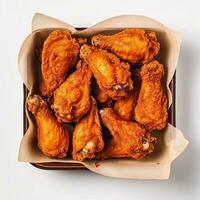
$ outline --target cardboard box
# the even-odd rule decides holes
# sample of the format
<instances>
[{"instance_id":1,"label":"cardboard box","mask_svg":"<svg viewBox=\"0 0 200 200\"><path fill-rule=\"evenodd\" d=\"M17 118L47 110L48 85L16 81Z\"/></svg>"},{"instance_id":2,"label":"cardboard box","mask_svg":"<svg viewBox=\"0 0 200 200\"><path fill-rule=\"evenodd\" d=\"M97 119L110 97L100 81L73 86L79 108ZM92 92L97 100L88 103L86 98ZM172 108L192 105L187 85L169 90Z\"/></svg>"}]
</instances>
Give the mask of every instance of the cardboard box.
<instances>
[{"instance_id":1,"label":"cardboard box","mask_svg":"<svg viewBox=\"0 0 200 200\"><path fill-rule=\"evenodd\" d=\"M157 21L147 17L132 15L115 17L99 23L93 27L82 30L76 30L73 26L47 16L39 14L36 14L33 19L32 28L32 33L27 37L22 46L19 55L19 70L24 83L24 133L25 133L20 146L19 157L19 161L28 162L32 163L35 166L45 169L63 169L86 168L97 173L108 176L123 178L148 179L166 179L169 177L171 164L174 159L181 154L189 142L184 138L182 133L174 127L175 125L175 69L177 64L181 42L181 34L169 29ZM138 28L143 28L156 31L158 39L161 44L161 48L158 59L163 63L166 68L166 83L169 105L169 122L166 129L160 134L160 142L159 147L153 154L142 160L138 161L131 159L110 159L102 161L90 161L80 162L69 159L50 159L41 154L37 147L35 139L36 127L30 115L25 107L25 100L28 95L35 93L37 93L37 79L38 77L37 70L39 66L38 59L35 59L35 49L41 48L43 42L50 32L54 29L68 29L75 35L89 37L100 32L115 32L129 27Z\"/></svg>"}]
</instances>

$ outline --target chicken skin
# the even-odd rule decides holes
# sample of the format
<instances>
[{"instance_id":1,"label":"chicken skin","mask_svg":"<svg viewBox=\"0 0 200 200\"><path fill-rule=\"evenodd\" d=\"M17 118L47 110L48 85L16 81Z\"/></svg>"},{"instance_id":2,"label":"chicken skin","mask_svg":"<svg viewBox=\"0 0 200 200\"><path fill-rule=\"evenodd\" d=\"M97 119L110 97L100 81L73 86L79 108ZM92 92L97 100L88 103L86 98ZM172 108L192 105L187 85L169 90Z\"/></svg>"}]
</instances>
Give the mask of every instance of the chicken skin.
<instances>
[{"instance_id":1,"label":"chicken skin","mask_svg":"<svg viewBox=\"0 0 200 200\"><path fill-rule=\"evenodd\" d=\"M164 128L165 128L167 121L168 114L167 109L167 97L161 83L161 80L164 75L164 66L157 61L155 60L147 64L143 65L141 69L141 78L142 80L141 87L138 99L136 108L135 109L135 120L139 123L145 126L146 129L150 131L156 130L160 130Z\"/></svg>"},{"instance_id":2,"label":"chicken skin","mask_svg":"<svg viewBox=\"0 0 200 200\"><path fill-rule=\"evenodd\" d=\"M48 38L44 41L41 58L42 61L41 66L41 82L40 91L43 96L47 96L50 97L52 96L55 89L65 80L67 73L73 65L75 65L76 60L77 60L80 47L78 43L75 39L72 38L70 32L66 30L65 31L61 30L55 30L49 34Z\"/></svg>"},{"instance_id":3,"label":"chicken skin","mask_svg":"<svg viewBox=\"0 0 200 200\"><path fill-rule=\"evenodd\" d=\"M80 56L89 66L95 78L100 89L104 92L110 97L114 99L117 99L124 96L127 96L127 92L131 90L133 87L133 83L131 79L130 66L128 63L121 62L119 58L113 54L105 50L98 49L95 47L87 45L83 45L81 48L80 52Z\"/></svg>"},{"instance_id":4,"label":"chicken skin","mask_svg":"<svg viewBox=\"0 0 200 200\"><path fill-rule=\"evenodd\" d=\"M156 138L152 137L151 134L135 122L129 122L121 119L115 112L112 108L106 108L102 110L100 110L100 112L101 118L103 122L103 123L109 130L112 136L105 148L103 150L98 156L98 157L103 159L121 157L130 157L138 160L141 159L151 152L153 152L155 143L156 142Z\"/></svg>"},{"instance_id":5,"label":"chicken skin","mask_svg":"<svg viewBox=\"0 0 200 200\"><path fill-rule=\"evenodd\" d=\"M136 105L137 99L137 98L136 94L132 91L128 94L128 96L121 99L115 102L114 107L113 107L117 114L124 120L130 121L133 120L134 116L134 109Z\"/></svg>"},{"instance_id":6,"label":"chicken skin","mask_svg":"<svg viewBox=\"0 0 200 200\"><path fill-rule=\"evenodd\" d=\"M95 98L97 102L97 104L99 108L102 107L112 107L114 102L113 102L112 98L108 96L105 92L101 90L95 80L94 78L92 85L93 86L92 89L92 93Z\"/></svg>"},{"instance_id":7,"label":"chicken skin","mask_svg":"<svg viewBox=\"0 0 200 200\"><path fill-rule=\"evenodd\" d=\"M111 98L103 91L97 86L95 89L96 89L95 92L95 96L98 102L102 103L102 104L107 102L111 100Z\"/></svg>"},{"instance_id":8,"label":"chicken skin","mask_svg":"<svg viewBox=\"0 0 200 200\"><path fill-rule=\"evenodd\" d=\"M28 109L34 116L36 121L37 127L37 134L38 146L44 155L55 158L62 158L66 157L69 145L69 136L67 128L63 127L62 125L58 123L47 104L40 96L36 95L32 96L30 96L27 101L27 105Z\"/></svg>"},{"instance_id":9,"label":"chicken skin","mask_svg":"<svg viewBox=\"0 0 200 200\"><path fill-rule=\"evenodd\" d=\"M90 159L94 158L96 155L96 153L102 150L104 146L104 142L103 140L101 127L95 100L92 97L92 103L90 111L77 123L75 128L73 132L73 149L72 156L74 160L82 161L87 158Z\"/></svg>"},{"instance_id":10,"label":"chicken skin","mask_svg":"<svg viewBox=\"0 0 200 200\"><path fill-rule=\"evenodd\" d=\"M56 114L57 118L59 122L68 122L66 123L74 122L78 122L89 110L91 105L90 90L91 85L92 73L90 69L88 67L86 63L80 61L77 66L78 66L76 71L71 74L59 88L55 90L54 95L54 103L52 107L54 110Z\"/></svg>"},{"instance_id":11,"label":"chicken skin","mask_svg":"<svg viewBox=\"0 0 200 200\"><path fill-rule=\"evenodd\" d=\"M126 61L128 61L133 64L138 63L147 63L153 59L158 53L160 48L160 44L157 41L156 33L154 32L148 32L143 29L126 29L122 31L113 35L100 35L102 34L97 35L92 38L92 44L95 46L112 51L114 53L122 59Z\"/></svg>"},{"instance_id":12,"label":"chicken skin","mask_svg":"<svg viewBox=\"0 0 200 200\"><path fill-rule=\"evenodd\" d=\"M124 120L130 121L134 119L134 111L137 101L138 96L139 94L141 81L140 74L140 69L138 68L134 70L133 74L134 85L134 89L131 91L129 93L127 97L123 97L123 98L116 101L113 108L120 117Z\"/></svg>"}]
</instances>

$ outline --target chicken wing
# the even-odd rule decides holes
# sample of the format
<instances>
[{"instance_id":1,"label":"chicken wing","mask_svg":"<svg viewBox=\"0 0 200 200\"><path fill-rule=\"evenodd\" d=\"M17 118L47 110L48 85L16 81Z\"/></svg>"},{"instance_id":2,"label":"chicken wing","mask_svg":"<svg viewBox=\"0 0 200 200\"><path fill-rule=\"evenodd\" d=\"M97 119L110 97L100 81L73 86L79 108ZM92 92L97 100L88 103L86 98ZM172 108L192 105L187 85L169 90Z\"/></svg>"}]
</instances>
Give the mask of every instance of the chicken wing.
<instances>
[{"instance_id":1,"label":"chicken wing","mask_svg":"<svg viewBox=\"0 0 200 200\"><path fill-rule=\"evenodd\" d=\"M131 79L130 66L128 63L121 62L114 54L110 53L105 50L98 49L92 46L87 45L83 45L81 48L80 53L81 58L88 64L96 79L98 85L101 90L114 99L119 99L117 98L125 96L127 95L127 91L131 90L133 88L132 84L133 84Z\"/></svg>"},{"instance_id":2,"label":"chicken wing","mask_svg":"<svg viewBox=\"0 0 200 200\"><path fill-rule=\"evenodd\" d=\"M103 91L98 87L96 87L95 96L98 102L103 103L105 103L111 100L111 98Z\"/></svg>"},{"instance_id":3,"label":"chicken wing","mask_svg":"<svg viewBox=\"0 0 200 200\"><path fill-rule=\"evenodd\" d=\"M30 96L27 101L27 105L28 109L34 116L36 121L37 127L37 134L38 146L40 150L41 150L43 154L49 157L59 158L63 158L66 157L69 145L69 136L67 128L58 123L47 104L40 96L36 95L32 96Z\"/></svg>"},{"instance_id":4,"label":"chicken wing","mask_svg":"<svg viewBox=\"0 0 200 200\"><path fill-rule=\"evenodd\" d=\"M141 76L142 80L141 87L138 99L136 108L135 109L135 120L139 123L145 126L146 129L150 131L156 130L160 130L164 128L165 128L167 121L168 114L167 109L167 98L165 92L162 87L161 80L164 75L164 66L157 61L154 60L148 64L143 65L141 71Z\"/></svg>"},{"instance_id":5,"label":"chicken wing","mask_svg":"<svg viewBox=\"0 0 200 200\"><path fill-rule=\"evenodd\" d=\"M128 95L128 96L121 99L115 102L114 106L113 108L120 117L124 120L130 121L133 120L134 116L134 110L136 103L137 100L136 95L132 90Z\"/></svg>"},{"instance_id":6,"label":"chicken wing","mask_svg":"<svg viewBox=\"0 0 200 200\"><path fill-rule=\"evenodd\" d=\"M134 119L134 111L137 101L137 100L139 93L141 81L140 76L140 69L138 68L134 70L133 74L134 85L134 89L131 91L129 93L127 97L123 97L123 98L116 101L113 108L120 117L124 120L130 121Z\"/></svg>"},{"instance_id":7,"label":"chicken wing","mask_svg":"<svg viewBox=\"0 0 200 200\"><path fill-rule=\"evenodd\" d=\"M97 35L92 38L92 44L101 48L103 48L111 51L124 60L128 61L134 64L135 63L147 63L153 59L155 55L157 55L159 51L160 47L160 45L157 41L156 33L154 32L148 32L143 29L126 29L122 31L113 35L100 35L102 34Z\"/></svg>"},{"instance_id":8,"label":"chicken wing","mask_svg":"<svg viewBox=\"0 0 200 200\"><path fill-rule=\"evenodd\" d=\"M103 91L99 88L98 84L97 84L95 79L93 79L92 86L93 86L92 89L92 94L95 98L96 99L98 108L107 107L112 107L114 102L113 101L111 97L110 97Z\"/></svg>"},{"instance_id":9,"label":"chicken wing","mask_svg":"<svg viewBox=\"0 0 200 200\"><path fill-rule=\"evenodd\" d=\"M104 125L108 128L111 133L112 137L108 142L106 146L103 150L98 156L99 157L103 159L119 157L130 157L134 158L138 160L144 157L148 154L152 152L153 152L156 140L156 138L152 137L150 133L140 126L135 122L130 122L123 120L115 113L113 109L109 108L104 108L106 109L100 110L100 112L101 118L103 122Z\"/></svg>"},{"instance_id":10,"label":"chicken wing","mask_svg":"<svg viewBox=\"0 0 200 200\"><path fill-rule=\"evenodd\" d=\"M55 90L54 95L54 103L52 107L54 110L56 114L57 118L59 122L77 122L89 111L91 103L90 92L92 73L91 71L85 63L79 62L78 66L76 71L71 74L59 88Z\"/></svg>"},{"instance_id":11,"label":"chicken wing","mask_svg":"<svg viewBox=\"0 0 200 200\"><path fill-rule=\"evenodd\" d=\"M101 127L99 119L98 112L94 98L92 98L92 103L90 111L77 123L75 128L73 132L73 150L72 155L74 160L77 160L82 161L87 158L90 159L94 158L96 155L96 153L102 150L104 146L104 140L103 142Z\"/></svg>"},{"instance_id":12,"label":"chicken wing","mask_svg":"<svg viewBox=\"0 0 200 200\"><path fill-rule=\"evenodd\" d=\"M41 71L41 85L40 90L42 95L45 96L52 96L55 89L65 80L67 73L69 70L75 63L77 59L80 47L78 43L75 39L72 39L70 32L66 30L67 31L60 30L56 30L52 32L51 32L48 37L45 41L44 41L41 58L42 56Z\"/></svg>"}]
</instances>

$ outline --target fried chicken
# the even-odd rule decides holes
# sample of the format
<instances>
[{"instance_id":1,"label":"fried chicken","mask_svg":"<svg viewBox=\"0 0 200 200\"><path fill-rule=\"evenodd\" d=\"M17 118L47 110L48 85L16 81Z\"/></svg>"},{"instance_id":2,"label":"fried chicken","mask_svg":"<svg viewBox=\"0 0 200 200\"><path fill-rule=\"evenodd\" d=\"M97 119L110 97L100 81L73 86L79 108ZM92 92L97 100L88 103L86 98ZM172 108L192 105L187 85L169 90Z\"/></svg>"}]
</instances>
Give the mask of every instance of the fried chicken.
<instances>
[{"instance_id":1,"label":"fried chicken","mask_svg":"<svg viewBox=\"0 0 200 200\"><path fill-rule=\"evenodd\" d=\"M63 127L62 125L58 123L47 104L40 96L36 95L32 96L30 96L27 100L27 105L28 109L34 116L36 121L37 127L37 134L38 146L40 150L41 150L43 154L49 157L59 158L63 158L66 157L68 149L69 143L69 137L67 128Z\"/></svg>"},{"instance_id":2,"label":"fried chicken","mask_svg":"<svg viewBox=\"0 0 200 200\"><path fill-rule=\"evenodd\" d=\"M111 98L103 91L98 87L97 86L95 96L98 102L103 103L105 103L111 100Z\"/></svg>"},{"instance_id":3,"label":"fried chicken","mask_svg":"<svg viewBox=\"0 0 200 200\"><path fill-rule=\"evenodd\" d=\"M75 39L73 39L69 31L65 30L56 30L52 32L51 32L47 38L44 42L41 57L42 57L41 70L41 82L40 91L43 96L52 96L55 89L65 80L67 73L73 65L75 65L76 60L77 60L80 47L78 43Z\"/></svg>"},{"instance_id":4,"label":"fried chicken","mask_svg":"<svg viewBox=\"0 0 200 200\"><path fill-rule=\"evenodd\" d=\"M91 104L90 92L92 73L90 69L88 67L86 63L80 61L77 66L77 70L71 74L59 88L55 90L54 95L54 103L52 107L54 110L56 114L57 118L59 122L77 122L89 111Z\"/></svg>"},{"instance_id":5,"label":"fried chicken","mask_svg":"<svg viewBox=\"0 0 200 200\"><path fill-rule=\"evenodd\" d=\"M131 91L129 93L127 97L123 97L123 98L116 101L113 108L120 117L124 120L130 121L134 119L134 111L137 101L137 100L139 93L141 81L140 74L140 69L138 68L134 70L133 74L134 85L134 89Z\"/></svg>"},{"instance_id":6,"label":"fried chicken","mask_svg":"<svg viewBox=\"0 0 200 200\"><path fill-rule=\"evenodd\" d=\"M119 98L127 95L127 91L129 91L133 88L132 84L133 84L131 79L130 66L128 63L121 62L119 58L113 54L105 50L98 49L92 46L87 45L83 45L81 48L80 52L80 56L89 66L93 74L97 81L97 83L100 89L104 92L110 97L114 99L118 99Z\"/></svg>"},{"instance_id":7,"label":"fried chicken","mask_svg":"<svg viewBox=\"0 0 200 200\"><path fill-rule=\"evenodd\" d=\"M135 94L132 90L128 95L128 96L121 99L115 102L114 106L113 108L120 117L124 120L130 121L133 120L134 116L134 107L135 109L137 99Z\"/></svg>"},{"instance_id":8,"label":"fried chicken","mask_svg":"<svg viewBox=\"0 0 200 200\"><path fill-rule=\"evenodd\" d=\"M131 28L133 29L126 29L120 32L113 35L102 35L100 34L92 37L92 44L98 47L109 50L113 52L118 56L123 59L123 60L128 61L134 64L137 63L147 63L153 59L155 55L157 55L159 51L160 47L160 45L157 41L156 33L154 32L150 32L146 31L143 29L135 29Z\"/></svg>"},{"instance_id":9,"label":"fried chicken","mask_svg":"<svg viewBox=\"0 0 200 200\"><path fill-rule=\"evenodd\" d=\"M123 120L116 114L112 108L106 108L102 110L100 110L100 112L101 118L103 122L103 123L109 130L112 136L112 137L108 142L106 146L103 150L98 156L98 157L103 159L121 157L129 157L134 158L138 160L141 159L151 152L153 152L155 143L156 142L156 138L152 137L151 134L135 122L130 122Z\"/></svg>"},{"instance_id":10,"label":"fried chicken","mask_svg":"<svg viewBox=\"0 0 200 200\"><path fill-rule=\"evenodd\" d=\"M141 69L141 76L142 80L141 87L138 99L136 108L135 109L135 120L139 123L145 126L146 129L150 131L156 130L160 130L166 127L168 114L167 109L167 97L163 88L162 85L161 81L164 75L164 66L157 61L155 60L147 64L143 65Z\"/></svg>"},{"instance_id":11,"label":"fried chicken","mask_svg":"<svg viewBox=\"0 0 200 200\"><path fill-rule=\"evenodd\" d=\"M107 107L112 107L114 103L111 97L110 97L103 91L99 88L98 84L97 84L95 79L93 79L92 88L92 93L95 98L96 99L98 108Z\"/></svg>"},{"instance_id":12,"label":"fried chicken","mask_svg":"<svg viewBox=\"0 0 200 200\"><path fill-rule=\"evenodd\" d=\"M73 149L72 156L74 160L82 161L87 158L90 159L94 158L96 155L96 153L102 150L104 146L104 142L102 136L102 132L98 114L98 112L94 98L92 98L92 103L90 111L77 123L75 128L73 132Z\"/></svg>"}]
</instances>

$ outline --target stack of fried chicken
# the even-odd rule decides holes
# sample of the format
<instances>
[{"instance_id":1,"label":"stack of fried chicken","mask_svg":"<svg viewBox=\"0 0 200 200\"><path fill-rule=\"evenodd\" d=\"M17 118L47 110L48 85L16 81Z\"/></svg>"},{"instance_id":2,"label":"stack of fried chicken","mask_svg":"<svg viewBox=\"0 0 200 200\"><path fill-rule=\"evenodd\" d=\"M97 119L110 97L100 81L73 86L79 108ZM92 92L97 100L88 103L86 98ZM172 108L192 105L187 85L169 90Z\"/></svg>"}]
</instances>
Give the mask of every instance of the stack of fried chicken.
<instances>
[{"instance_id":1,"label":"stack of fried chicken","mask_svg":"<svg viewBox=\"0 0 200 200\"><path fill-rule=\"evenodd\" d=\"M123 158L121 157L132 158L139 160L154 151L156 140L152 133L166 127L168 113L167 110L167 98L162 85L165 70L163 65L154 59L160 49L160 45L157 40L156 33L142 29L126 29L115 34L109 35L94 35L89 42L84 38L73 37L68 30L58 30L52 31L44 42L41 54L41 69L40 94L28 96L27 105L29 111L34 115L37 127L37 136L38 146L44 155L55 158L63 158L71 155L74 160L82 161L86 159L92 159ZM68 146L71 142L69 129L67 124L73 125L72 138L72 152Z\"/></svg>"}]
</instances>

